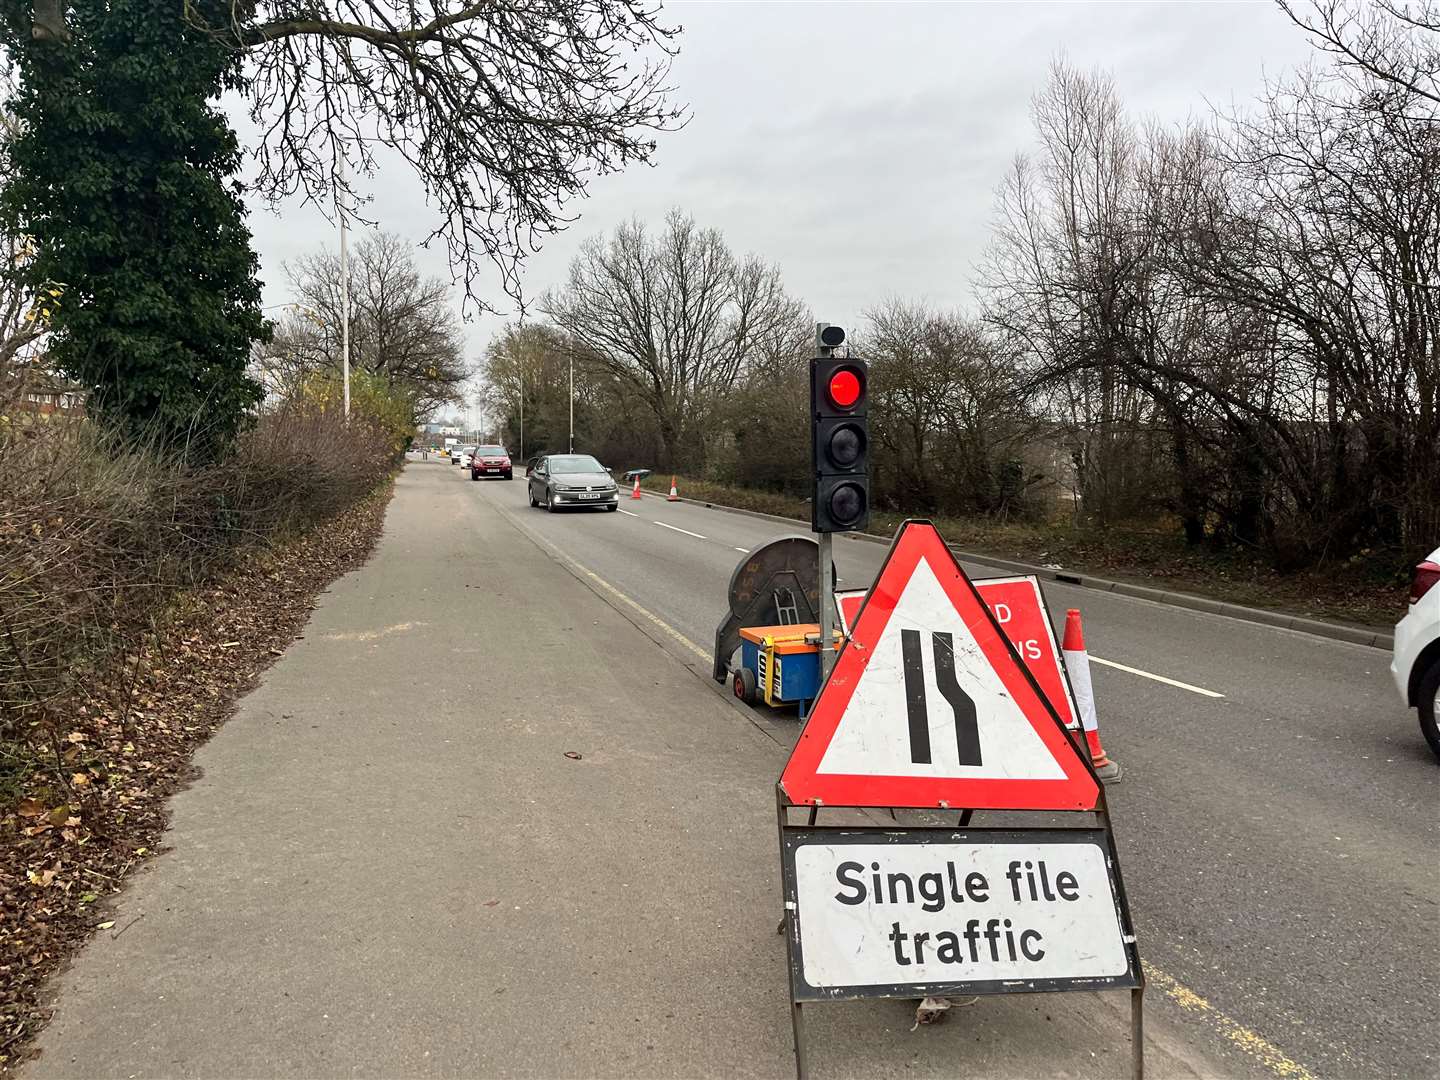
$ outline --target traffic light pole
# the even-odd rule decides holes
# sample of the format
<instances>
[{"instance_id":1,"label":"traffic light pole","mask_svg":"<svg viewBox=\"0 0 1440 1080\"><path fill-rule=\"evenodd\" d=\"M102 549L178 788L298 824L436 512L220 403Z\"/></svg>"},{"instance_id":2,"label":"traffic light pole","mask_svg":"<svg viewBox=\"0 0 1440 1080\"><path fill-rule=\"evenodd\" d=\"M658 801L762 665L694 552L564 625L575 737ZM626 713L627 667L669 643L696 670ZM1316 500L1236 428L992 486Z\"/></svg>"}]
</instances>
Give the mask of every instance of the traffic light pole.
<instances>
[{"instance_id":1,"label":"traffic light pole","mask_svg":"<svg viewBox=\"0 0 1440 1080\"><path fill-rule=\"evenodd\" d=\"M819 646L820 674L822 683L828 676L834 664L836 656L834 649L833 634L836 621L835 609L832 546L832 533L818 533L819 552L820 642Z\"/></svg>"}]
</instances>

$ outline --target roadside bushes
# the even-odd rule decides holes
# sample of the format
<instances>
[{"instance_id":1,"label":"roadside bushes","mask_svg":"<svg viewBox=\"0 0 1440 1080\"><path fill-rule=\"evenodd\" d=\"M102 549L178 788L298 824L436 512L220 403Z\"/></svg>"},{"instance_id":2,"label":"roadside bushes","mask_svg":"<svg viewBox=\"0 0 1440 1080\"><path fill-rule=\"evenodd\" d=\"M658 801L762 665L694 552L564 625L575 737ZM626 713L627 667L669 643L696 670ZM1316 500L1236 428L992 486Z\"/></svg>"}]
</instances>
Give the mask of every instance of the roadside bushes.
<instances>
[{"instance_id":1,"label":"roadside bushes","mask_svg":"<svg viewBox=\"0 0 1440 1080\"><path fill-rule=\"evenodd\" d=\"M0 406L0 598L0 797L4 797L8 772L20 771L25 749L43 749L60 712L82 690L93 694L102 687L123 695L128 671L140 663L178 593L212 580L258 546L284 539L344 509L372 490L394 469L399 456L393 432L383 421L359 411L347 425L337 409L299 397L260 417L215 464L197 467L152 445L126 443L84 418L38 416L24 409L19 392Z\"/></svg>"}]
</instances>

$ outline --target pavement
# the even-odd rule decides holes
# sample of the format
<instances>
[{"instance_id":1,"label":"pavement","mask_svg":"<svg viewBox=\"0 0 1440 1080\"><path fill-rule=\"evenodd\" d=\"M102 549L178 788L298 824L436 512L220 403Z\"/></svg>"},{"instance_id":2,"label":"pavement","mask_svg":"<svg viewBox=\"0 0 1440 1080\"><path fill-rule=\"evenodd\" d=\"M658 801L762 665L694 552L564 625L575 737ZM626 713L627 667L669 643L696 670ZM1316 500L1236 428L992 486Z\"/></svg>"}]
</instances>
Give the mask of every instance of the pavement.
<instances>
[{"instance_id":1,"label":"pavement","mask_svg":"<svg viewBox=\"0 0 1440 1080\"><path fill-rule=\"evenodd\" d=\"M56 985L57 1011L26 1076L790 1076L793 1067L778 894L772 787L799 725L780 714L747 714L709 683L707 650L739 552L784 530L758 519L648 498L615 514L548 514L526 508L523 481L474 483L448 464L413 462L402 475L375 558L324 595L306 631L196 759L204 775L175 799L169 848L117 899L114 930L98 935ZM1152 980L1145 1022L1150 1076L1436 1075L1437 909L1435 770L1412 718L1394 700L1379 651L1124 598L1047 586L1051 607L1081 606L1092 654L1117 664L1094 671L1106 746L1128 774L1110 793L1130 901ZM906 1002L863 1002L810 1008L812 1076L1123 1076L1128 1071L1128 994L986 997L913 1034ZM842 540L836 558L847 585L866 585L884 550Z\"/></svg>"},{"instance_id":2,"label":"pavement","mask_svg":"<svg viewBox=\"0 0 1440 1080\"><path fill-rule=\"evenodd\" d=\"M600 1077L789 1076L793 1070L783 939L775 933L779 905L773 793L785 747L675 659L494 505L523 486L482 494L444 467L413 464L401 477L375 557L324 594L305 632L196 759L203 776L174 800L168 849L118 897L112 931L98 935L57 983L57 1010L26 1077L434 1076ZM914 1006L892 1001L811 1009L813 1076L954 1076L957 1060L976 1076L1122 1076L1128 1067L1128 994L984 998L944 1024L910 1032ZM1211 1076L1217 1063L1163 1018L1150 1025L1147 1046L1152 1076Z\"/></svg>"}]
</instances>

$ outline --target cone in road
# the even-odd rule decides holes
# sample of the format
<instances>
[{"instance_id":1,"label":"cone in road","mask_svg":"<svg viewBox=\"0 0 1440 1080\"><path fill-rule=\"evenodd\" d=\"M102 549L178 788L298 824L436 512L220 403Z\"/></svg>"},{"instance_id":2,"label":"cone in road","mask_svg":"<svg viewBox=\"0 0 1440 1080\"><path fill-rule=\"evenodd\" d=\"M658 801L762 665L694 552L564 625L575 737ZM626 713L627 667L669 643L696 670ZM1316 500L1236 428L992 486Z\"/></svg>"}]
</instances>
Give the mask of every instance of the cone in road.
<instances>
[{"instance_id":1,"label":"cone in road","mask_svg":"<svg viewBox=\"0 0 1440 1080\"><path fill-rule=\"evenodd\" d=\"M1121 767L1106 754L1100 740L1088 655L1085 646L1080 612L1076 609L1068 609L1062 645L1063 661L1071 686L1092 762L1097 775L1107 783L1118 781L1122 774Z\"/></svg>"},{"instance_id":2,"label":"cone in road","mask_svg":"<svg viewBox=\"0 0 1440 1080\"><path fill-rule=\"evenodd\" d=\"M630 496L631 500L638 500L642 499L640 480L638 476L634 480L634 484L632 492Z\"/></svg>"},{"instance_id":3,"label":"cone in road","mask_svg":"<svg viewBox=\"0 0 1440 1080\"><path fill-rule=\"evenodd\" d=\"M675 478L672 474L672 481L669 492L667 496L667 501L680 501L680 497L679 497Z\"/></svg>"}]
</instances>

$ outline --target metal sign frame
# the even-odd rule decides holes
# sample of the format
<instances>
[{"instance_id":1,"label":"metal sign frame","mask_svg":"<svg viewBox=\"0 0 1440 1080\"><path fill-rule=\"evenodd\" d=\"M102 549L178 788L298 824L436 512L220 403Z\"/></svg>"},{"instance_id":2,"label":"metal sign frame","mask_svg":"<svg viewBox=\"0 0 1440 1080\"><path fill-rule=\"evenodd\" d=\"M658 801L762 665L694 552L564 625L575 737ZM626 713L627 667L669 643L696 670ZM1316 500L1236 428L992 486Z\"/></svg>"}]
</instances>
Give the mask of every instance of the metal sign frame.
<instances>
[{"instance_id":1,"label":"metal sign frame","mask_svg":"<svg viewBox=\"0 0 1440 1080\"><path fill-rule=\"evenodd\" d=\"M962 810L956 827L932 826L890 829L818 824L819 805L793 803L778 782L776 786L777 829L782 863L783 916L778 931L785 936L793 1038L797 1080L808 1080L804 1006L824 1001L911 998L959 993L991 996L1020 993L1130 990L1131 1080L1144 1079L1143 997L1146 985L1104 789L1095 811L1044 813L1045 825L1030 829L1012 824L1016 811L1006 812L1007 826L993 829L970 826L975 810ZM1073 842L1102 842L1127 956L1126 976L1083 980L964 981L847 988L839 992L819 990L804 983L802 963L803 953L793 852L802 840L826 834L896 837L895 843L916 843L971 834L984 834L1017 840L1071 834L1079 838ZM1055 816L1089 818L1085 825L1068 827L1054 825ZM790 821L790 811L805 811L803 823ZM826 811L862 809L826 806Z\"/></svg>"},{"instance_id":2,"label":"metal sign frame","mask_svg":"<svg viewBox=\"0 0 1440 1080\"><path fill-rule=\"evenodd\" d=\"M781 855L784 911L779 930L785 937L797 1078L808 1077L803 1006L823 1001L880 998L911 998L957 994L996 995L1022 993L1129 990L1131 1001L1131 1075L1136 1080L1144 1077L1143 998L1146 983L1116 847L1105 789L1094 770L1085 740L1065 725L1024 660L1006 634L947 544L945 549L1007 651L1064 739L1073 747L1098 790L1094 808L1043 811L1042 824L1031 829L1015 824L1016 809L1005 810L1005 827L991 829L970 826L975 813L994 808L941 805L943 812L959 812L956 827L879 828L817 823L823 805L819 799L792 801L781 782L776 783L777 828ZM1075 979L985 980L863 986L824 990L807 985L803 972L803 929L799 922L795 853L805 841L828 834L884 838L885 842L907 844L980 835L1020 842L1042 840L1100 844L1104 853L1127 960L1125 975ZM1041 582L1032 578L1039 594L1042 612L1059 665L1064 686L1074 710L1073 694ZM931 525L920 519L900 525L875 581L881 581L902 536L910 525ZM825 803L824 810L885 809L872 802L862 807ZM853 624L859 624L874 591L866 590ZM1057 817L1084 822L1075 826L1055 825ZM805 811L804 822L790 822L791 811ZM837 663L851 646L847 635ZM825 671L822 683L828 684L835 672ZM832 594L828 598L838 616L838 603Z\"/></svg>"}]
</instances>

